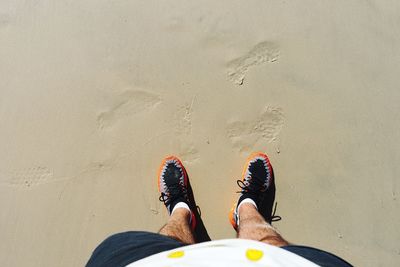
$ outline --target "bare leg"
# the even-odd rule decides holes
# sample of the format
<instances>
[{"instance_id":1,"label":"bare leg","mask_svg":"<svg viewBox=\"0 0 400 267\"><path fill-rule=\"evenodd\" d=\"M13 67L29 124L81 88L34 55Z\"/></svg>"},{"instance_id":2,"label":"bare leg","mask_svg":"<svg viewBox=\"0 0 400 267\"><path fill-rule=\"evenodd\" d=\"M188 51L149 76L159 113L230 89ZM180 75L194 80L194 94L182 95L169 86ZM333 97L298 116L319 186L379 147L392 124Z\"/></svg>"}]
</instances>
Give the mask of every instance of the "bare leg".
<instances>
[{"instance_id":1,"label":"bare leg","mask_svg":"<svg viewBox=\"0 0 400 267\"><path fill-rule=\"evenodd\" d=\"M238 238L249 239L266 243L271 245L278 246L284 246L290 244L285 240L284 240L280 234L268 223L265 220L259 213L255 207L255 206L249 203L244 203L240 206L239 213L239 223Z\"/></svg>"},{"instance_id":2,"label":"bare leg","mask_svg":"<svg viewBox=\"0 0 400 267\"><path fill-rule=\"evenodd\" d=\"M170 237L179 241L186 244L194 244L195 240L191 228L190 230L189 219L190 213L187 209L181 208L177 208L169 218L167 224L162 227L159 232L161 234Z\"/></svg>"}]
</instances>

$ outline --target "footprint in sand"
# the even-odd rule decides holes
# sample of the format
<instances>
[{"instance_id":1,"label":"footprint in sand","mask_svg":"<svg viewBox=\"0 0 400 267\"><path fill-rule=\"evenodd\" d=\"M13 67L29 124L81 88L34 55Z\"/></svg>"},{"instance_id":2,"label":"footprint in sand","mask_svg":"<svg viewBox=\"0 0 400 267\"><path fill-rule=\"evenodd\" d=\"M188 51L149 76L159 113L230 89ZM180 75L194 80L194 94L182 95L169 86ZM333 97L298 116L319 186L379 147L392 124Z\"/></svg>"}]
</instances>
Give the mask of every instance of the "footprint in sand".
<instances>
[{"instance_id":1,"label":"footprint in sand","mask_svg":"<svg viewBox=\"0 0 400 267\"><path fill-rule=\"evenodd\" d=\"M238 85L242 85L246 74L251 67L264 63L269 62L274 62L278 60L280 52L279 48L276 44L271 42L265 41L258 44L252 48L249 52L242 56L229 62L227 65L228 69L228 78L234 83Z\"/></svg>"},{"instance_id":2,"label":"footprint in sand","mask_svg":"<svg viewBox=\"0 0 400 267\"><path fill-rule=\"evenodd\" d=\"M98 124L101 129L112 126L115 122L124 117L130 116L150 109L154 107L161 102L161 98L157 95L153 93L148 92L139 90L127 90L116 96L115 102L111 105L107 111L102 112L98 115L97 120Z\"/></svg>"},{"instance_id":3,"label":"footprint in sand","mask_svg":"<svg viewBox=\"0 0 400 267\"><path fill-rule=\"evenodd\" d=\"M11 179L7 181L7 185L14 186L20 188L28 188L32 186L35 186L47 183L53 181L53 172L49 170L49 169L45 167L38 166L36 167L18 170L11 173Z\"/></svg>"},{"instance_id":4,"label":"footprint in sand","mask_svg":"<svg viewBox=\"0 0 400 267\"><path fill-rule=\"evenodd\" d=\"M10 19L9 15L0 13L0 28L3 27L7 26L10 22L11 18Z\"/></svg>"},{"instance_id":5,"label":"footprint in sand","mask_svg":"<svg viewBox=\"0 0 400 267\"><path fill-rule=\"evenodd\" d=\"M9 25L15 20L16 16L16 10L17 10L14 3L12 1L8 1L10 3L7 3L7 1L1 1L0 2L0 29Z\"/></svg>"},{"instance_id":6,"label":"footprint in sand","mask_svg":"<svg viewBox=\"0 0 400 267\"><path fill-rule=\"evenodd\" d=\"M257 142L264 142L269 143L275 141L278 137L284 123L284 117L282 109L278 107L267 107L266 110L261 113L255 120L247 121L232 121L228 122L227 129L227 135L230 139L233 145L233 147L237 148L241 151L246 151L251 150Z\"/></svg>"},{"instance_id":7,"label":"footprint in sand","mask_svg":"<svg viewBox=\"0 0 400 267\"><path fill-rule=\"evenodd\" d=\"M180 148L179 149L179 154L182 158L185 164L186 163L192 163L198 160L199 158L199 152L195 146L191 143L187 143L189 144L182 144Z\"/></svg>"}]
</instances>

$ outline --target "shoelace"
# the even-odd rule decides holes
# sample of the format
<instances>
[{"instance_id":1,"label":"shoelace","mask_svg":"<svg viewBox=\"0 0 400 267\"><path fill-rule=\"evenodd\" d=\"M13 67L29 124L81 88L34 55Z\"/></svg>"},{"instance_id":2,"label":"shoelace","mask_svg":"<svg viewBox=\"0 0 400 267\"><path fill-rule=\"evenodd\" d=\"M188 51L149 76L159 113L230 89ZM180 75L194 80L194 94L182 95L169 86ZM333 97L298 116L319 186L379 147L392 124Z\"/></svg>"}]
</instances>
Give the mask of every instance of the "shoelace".
<instances>
[{"instance_id":1,"label":"shoelace","mask_svg":"<svg viewBox=\"0 0 400 267\"><path fill-rule=\"evenodd\" d=\"M247 186L246 183L241 180L237 180L237 185L243 190L236 192L239 193L246 193L244 192L252 193L265 192L266 190L266 188L263 182L262 182L257 178L256 178L252 180L252 183L249 183Z\"/></svg>"},{"instance_id":2,"label":"shoelace","mask_svg":"<svg viewBox=\"0 0 400 267\"><path fill-rule=\"evenodd\" d=\"M166 193L162 192L159 198L159 200L165 204L167 206L171 203L172 203L177 199L187 194L187 189L179 183L176 183L169 185L168 188L169 193Z\"/></svg>"},{"instance_id":3,"label":"shoelace","mask_svg":"<svg viewBox=\"0 0 400 267\"><path fill-rule=\"evenodd\" d=\"M253 180L252 178L252 182L247 185L246 184L246 183L241 180L237 180L237 185L242 189L241 191L237 191L237 193L249 193L256 194L260 192L264 192L267 190L264 184L261 180L256 177L255 176ZM270 221L273 222L279 221L282 219L280 215L275 215L277 207L277 202L275 202L274 208L271 217Z\"/></svg>"},{"instance_id":4,"label":"shoelace","mask_svg":"<svg viewBox=\"0 0 400 267\"><path fill-rule=\"evenodd\" d=\"M276 222L281 220L282 218L281 216L277 215L275 215L277 206L277 202L276 201L274 207L271 217L271 222Z\"/></svg>"}]
</instances>

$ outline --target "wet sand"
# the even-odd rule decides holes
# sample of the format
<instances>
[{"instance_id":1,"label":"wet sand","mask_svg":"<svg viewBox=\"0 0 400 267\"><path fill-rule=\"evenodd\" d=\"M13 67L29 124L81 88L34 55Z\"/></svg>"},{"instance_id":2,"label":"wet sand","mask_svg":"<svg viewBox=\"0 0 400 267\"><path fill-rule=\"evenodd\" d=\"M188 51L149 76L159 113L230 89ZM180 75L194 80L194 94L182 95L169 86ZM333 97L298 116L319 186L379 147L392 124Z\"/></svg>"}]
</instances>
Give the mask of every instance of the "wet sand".
<instances>
[{"instance_id":1,"label":"wet sand","mask_svg":"<svg viewBox=\"0 0 400 267\"><path fill-rule=\"evenodd\" d=\"M158 165L166 154L175 154L182 159L188 171L197 202L211 239L229 238L235 235L228 221L228 213L237 191L235 180L239 179L245 158L253 151L265 151L270 156L276 176L278 212L284 219L274 224L290 242L322 248L341 256L358 266L398 266L400 262L398 223L400 219L399 189L400 131L399 105L400 33L400 3L393 1L204 1L17 1L5 0L0 3L0 234L0 261L2 266L83 266L98 243L112 233L129 230L157 231L168 217L158 198L156 176Z\"/></svg>"}]
</instances>

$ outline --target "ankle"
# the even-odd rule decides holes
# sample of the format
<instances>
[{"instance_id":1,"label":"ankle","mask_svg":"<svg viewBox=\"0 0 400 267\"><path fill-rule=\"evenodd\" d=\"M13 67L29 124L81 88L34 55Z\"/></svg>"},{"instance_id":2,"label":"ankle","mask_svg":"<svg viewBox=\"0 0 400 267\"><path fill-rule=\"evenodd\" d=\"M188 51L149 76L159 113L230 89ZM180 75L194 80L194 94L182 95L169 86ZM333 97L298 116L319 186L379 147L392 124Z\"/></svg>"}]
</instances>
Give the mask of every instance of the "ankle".
<instances>
[{"instance_id":1,"label":"ankle","mask_svg":"<svg viewBox=\"0 0 400 267\"><path fill-rule=\"evenodd\" d=\"M243 203L239 206L238 211L238 213L240 217L244 217L250 213L258 212L257 207L250 203Z\"/></svg>"},{"instance_id":2,"label":"ankle","mask_svg":"<svg viewBox=\"0 0 400 267\"><path fill-rule=\"evenodd\" d=\"M189 222L191 214L190 210L186 209L187 208L177 207L179 208L174 209L173 213L170 216L170 220L186 221Z\"/></svg>"}]
</instances>

